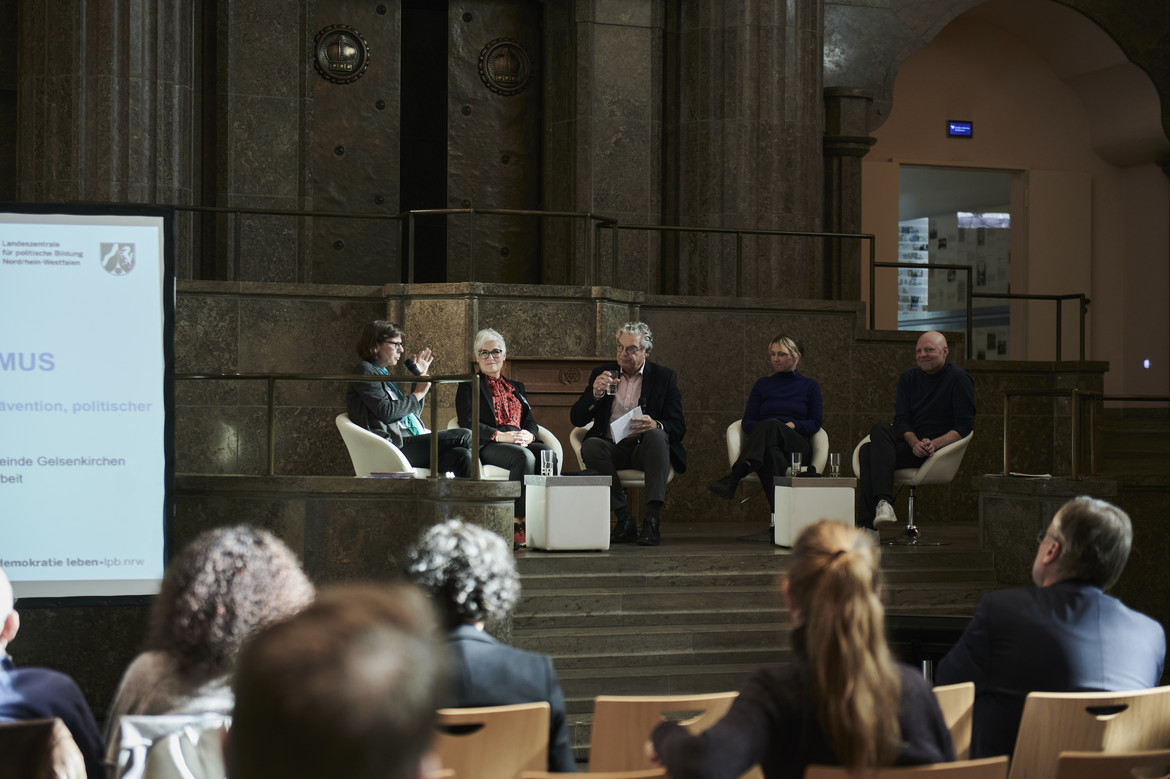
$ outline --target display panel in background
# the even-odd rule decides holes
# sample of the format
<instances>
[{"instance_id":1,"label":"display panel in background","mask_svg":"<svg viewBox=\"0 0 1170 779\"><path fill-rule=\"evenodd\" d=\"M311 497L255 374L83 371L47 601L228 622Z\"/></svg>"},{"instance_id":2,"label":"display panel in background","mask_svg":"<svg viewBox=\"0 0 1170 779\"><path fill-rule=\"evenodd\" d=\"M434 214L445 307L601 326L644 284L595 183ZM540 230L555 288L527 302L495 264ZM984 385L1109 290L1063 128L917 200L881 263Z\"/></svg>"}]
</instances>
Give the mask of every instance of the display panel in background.
<instances>
[{"instance_id":1,"label":"display panel in background","mask_svg":"<svg viewBox=\"0 0 1170 779\"><path fill-rule=\"evenodd\" d=\"M157 208L102 208L67 205L0 205L0 563L19 598L66 598L155 594L163 573L172 477L173 350L172 346L174 298L171 211Z\"/></svg>"}]
</instances>

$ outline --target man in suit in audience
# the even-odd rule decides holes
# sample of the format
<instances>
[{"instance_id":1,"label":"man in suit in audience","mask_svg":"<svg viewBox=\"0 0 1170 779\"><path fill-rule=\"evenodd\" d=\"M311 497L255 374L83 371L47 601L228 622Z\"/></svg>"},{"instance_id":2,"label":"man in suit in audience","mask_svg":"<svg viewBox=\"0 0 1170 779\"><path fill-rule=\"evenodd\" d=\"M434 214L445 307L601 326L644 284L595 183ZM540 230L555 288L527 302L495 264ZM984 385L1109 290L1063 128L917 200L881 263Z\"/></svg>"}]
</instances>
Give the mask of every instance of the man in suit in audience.
<instances>
[{"instance_id":1,"label":"man in suit in audience","mask_svg":"<svg viewBox=\"0 0 1170 779\"><path fill-rule=\"evenodd\" d=\"M918 338L915 353L917 367L903 372L898 381L893 425L879 422L870 429L870 442L861 447L859 457L857 525L867 529L876 537L876 527L897 522L892 504L894 470L901 468L918 468L938 450L972 433L975 414L974 389L971 377L961 368L947 361L949 350L945 337L937 331L927 331Z\"/></svg>"},{"instance_id":2,"label":"man in suit in audience","mask_svg":"<svg viewBox=\"0 0 1170 779\"><path fill-rule=\"evenodd\" d=\"M50 718L60 718L71 734L84 759L87 774L91 777L103 776L103 745L98 727L88 704L76 682L65 674L44 668L16 668L6 651L9 643L15 638L20 626L19 614L14 608L14 596L11 584L5 573L0 569L0 721L19 721Z\"/></svg>"},{"instance_id":3,"label":"man in suit in audience","mask_svg":"<svg viewBox=\"0 0 1170 779\"><path fill-rule=\"evenodd\" d=\"M628 322L617 329L616 361L594 368L585 389L570 411L570 419L577 428L593 423L582 444L581 455L587 469L611 476L611 509L617 517L617 524L611 535L611 543L636 542L641 545L658 546L660 539L660 516L665 497L666 485L671 465L678 474L686 470L686 454L682 444L686 430L676 372L647 360L653 345L652 331L645 322ZM624 468L645 471L647 512L640 534L629 507L625 491L616 473ZM639 406L642 414L633 418L624 436L615 441L611 424ZM620 376L615 383L611 378L611 370ZM611 384L616 384L614 395L607 392Z\"/></svg>"},{"instance_id":4,"label":"man in suit in audience","mask_svg":"<svg viewBox=\"0 0 1170 779\"><path fill-rule=\"evenodd\" d=\"M1032 569L1033 588L1001 590L987 593L957 644L940 662L934 680L937 685L973 681L976 687L971 758L1012 754L1026 696L1030 692L1120 691L1156 687L1162 674L1166 648L1164 631L1158 622L1125 606L1121 601L1104 593L1119 579L1132 545L1132 525L1125 511L1097 498L1079 497L1063 505L1040 538Z\"/></svg>"},{"instance_id":5,"label":"man in suit in audience","mask_svg":"<svg viewBox=\"0 0 1170 779\"><path fill-rule=\"evenodd\" d=\"M307 609L258 633L240 652L234 684L236 705L225 749L227 773L232 779L320 779L325 776L352 779L417 779L438 767L430 750L437 709L445 698L449 669L447 652L427 599L415 586L403 583L385 586L346 586L323 591Z\"/></svg>"}]
</instances>

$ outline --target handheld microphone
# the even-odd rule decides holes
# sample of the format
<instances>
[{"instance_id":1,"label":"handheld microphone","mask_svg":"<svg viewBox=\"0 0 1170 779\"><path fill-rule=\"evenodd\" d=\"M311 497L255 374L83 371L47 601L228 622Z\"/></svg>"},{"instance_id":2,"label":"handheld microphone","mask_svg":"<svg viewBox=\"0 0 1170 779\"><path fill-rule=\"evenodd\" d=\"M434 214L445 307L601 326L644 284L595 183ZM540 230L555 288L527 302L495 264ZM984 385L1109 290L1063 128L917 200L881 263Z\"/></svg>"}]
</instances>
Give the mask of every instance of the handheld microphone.
<instances>
[{"instance_id":1,"label":"handheld microphone","mask_svg":"<svg viewBox=\"0 0 1170 779\"><path fill-rule=\"evenodd\" d=\"M422 372L414 360L410 358L406 358L403 362L404 367L412 374L416 376L421 376Z\"/></svg>"}]
</instances>

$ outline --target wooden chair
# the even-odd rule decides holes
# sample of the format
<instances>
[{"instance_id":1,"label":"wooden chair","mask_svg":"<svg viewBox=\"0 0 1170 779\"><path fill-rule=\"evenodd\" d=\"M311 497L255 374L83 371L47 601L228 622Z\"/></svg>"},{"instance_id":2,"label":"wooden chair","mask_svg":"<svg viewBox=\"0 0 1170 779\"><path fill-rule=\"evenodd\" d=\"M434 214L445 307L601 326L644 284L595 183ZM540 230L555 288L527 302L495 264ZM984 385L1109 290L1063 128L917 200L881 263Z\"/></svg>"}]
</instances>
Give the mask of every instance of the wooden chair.
<instances>
[{"instance_id":1,"label":"wooden chair","mask_svg":"<svg viewBox=\"0 0 1170 779\"><path fill-rule=\"evenodd\" d=\"M357 477L367 477L373 472L407 473L419 478L426 478L431 474L428 468L413 468L402 451L392 443L350 421L347 412L335 416L335 423L345 443Z\"/></svg>"},{"instance_id":2,"label":"wooden chair","mask_svg":"<svg viewBox=\"0 0 1170 779\"><path fill-rule=\"evenodd\" d=\"M1008 756L997 757L909 767L894 767L866 770L856 773L850 773L845 767L835 766L811 765L805 769L804 779L1003 779L1007 776L1008 766Z\"/></svg>"},{"instance_id":3,"label":"wooden chair","mask_svg":"<svg viewBox=\"0 0 1170 779\"><path fill-rule=\"evenodd\" d=\"M490 707L439 710L434 747L443 769L453 770L456 777L480 779L515 779L523 771L547 771L550 718L550 705L543 702Z\"/></svg>"},{"instance_id":4,"label":"wooden chair","mask_svg":"<svg viewBox=\"0 0 1170 779\"><path fill-rule=\"evenodd\" d=\"M67 726L58 718L0 722L0 779L86 779L86 766L82 755Z\"/></svg>"},{"instance_id":5,"label":"wooden chair","mask_svg":"<svg viewBox=\"0 0 1170 779\"><path fill-rule=\"evenodd\" d=\"M1049 779L1054 775L1059 754L1071 750L1117 753L1166 748L1170 743L1170 685L1151 689L1125 692L1061 693L1030 693L1026 699L1011 766L1010 779Z\"/></svg>"},{"instance_id":6,"label":"wooden chair","mask_svg":"<svg viewBox=\"0 0 1170 779\"><path fill-rule=\"evenodd\" d=\"M949 685L935 686L933 690L952 738L957 760L965 760L969 759L972 734L973 708L975 693L975 686L973 682L965 682Z\"/></svg>"},{"instance_id":7,"label":"wooden chair","mask_svg":"<svg viewBox=\"0 0 1170 779\"><path fill-rule=\"evenodd\" d=\"M1170 749L1117 753L1103 753L1072 751L1061 752L1057 760L1055 779L1167 779L1170 775Z\"/></svg>"},{"instance_id":8,"label":"wooden chair","mask_svg":"<svg viewBox=\"0 0 1170 779\"><path fill-rule=\"evenodd\" d=\"M664 720L673 720L686 727L693 733L699 733L719 721L725 715L738 695L738 691L708 694L669 696L600 696L595 699L589 757L589 771L599 773L621 771L657 769L645 757L645 744L654 728ZM758 777L762 775L757 765L745 777ZM680 720L679 715L693 715Z\"/></svg>"},{"instance_id":9,"label":"wooden chair","mask_svg":"<svg viewBox=\"0 0 1170 779\"><path fill-rule=\"evenodd\" d=\"M526 771L519 775L519 779L571 779L575 776L579 779L668 779L665 768L647 768L647 771L614 771L575 773L557 773L550 771Z\"/></svg>"}]
</instances>

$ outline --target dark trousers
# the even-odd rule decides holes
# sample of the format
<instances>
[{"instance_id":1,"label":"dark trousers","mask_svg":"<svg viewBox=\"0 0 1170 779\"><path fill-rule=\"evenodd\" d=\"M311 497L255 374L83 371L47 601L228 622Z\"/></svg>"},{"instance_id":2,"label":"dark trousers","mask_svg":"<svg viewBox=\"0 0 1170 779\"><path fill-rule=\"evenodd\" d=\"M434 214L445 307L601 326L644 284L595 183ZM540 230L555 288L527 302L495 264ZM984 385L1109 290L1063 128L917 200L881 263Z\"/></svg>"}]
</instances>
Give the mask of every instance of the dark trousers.
<instances>
[{"instance_id":1,"label":"dark trousers","mask_svg":"<svg viewBox=\"0 0 1170 779\"><path fill-rule=\"evenodd\" d=\"M670 469L670 455L669 440L665 430L653 429L637 437L629 437L618 443L599 437L585 438L581 448L581 455L587 469L611 476L611 510L620 516L629 511L626 493L620 482L616 472L623 469L637 469L645 472L646 502L664 502L667 480Z\"/></svg>"},{"instance_id":2,"label":"dark trousers","mask_svg":"<svg viewBox=\"0 0 1170 779\"><path fill-rule=\"evenodd\" d=\"M464 428L455 428L438 432L438 468L434 469L430 464L430 437L436 433L426 433L405 438L401 449L413 467L432 468L439 476L450 471L457 477L469 477L471 473L471 431Z\"/></svg>"},{"instance_id":3,"label":"dark trousers","mask_svg":"<svg viewBox=\"0 0 1170 779\"><path fill-rule=\"evenodd\" d=\"M774 487L774 477L785 475L791 463L788 454L800 453L806 465L813 449L808 438L778 419L766 419L761 421L748 437L743 446L739 457L732 470L741 477L754 471L759 477L770 507L774 513L775 492Z\"/></svg>"},{"instance_id":4,"label":"dark trousers","mask_svg":"<svg viewBox=\"0 0 1170 779\"><path fill-rule=\"evenodd\" d=\"M542 452L552 448L539 441L534 440L529 446L523 447L513 443L488 442L481 447L480 459L483 464L495 466L509 470L509 480L518 481L521 485L521 496L515 503L514 517L522 518L526 517L526 505L524 476L535 474Z\"/></svg>"},{"instance_id":5,"label":"dark trousers","mask_svg":"<svg viewBox=\"0 0 1170 779\"><path fill-rule=\"evenodd\" d=\"M869 443L863 445L859 452L859 505L857 515L857 525L872 528L877 502L883 499L892 504L893 479L894 471L901 468L920 467L926 460L914 455L911 447L890 423L878 423L871 428Z\"/></svg>"}]
</instances>

